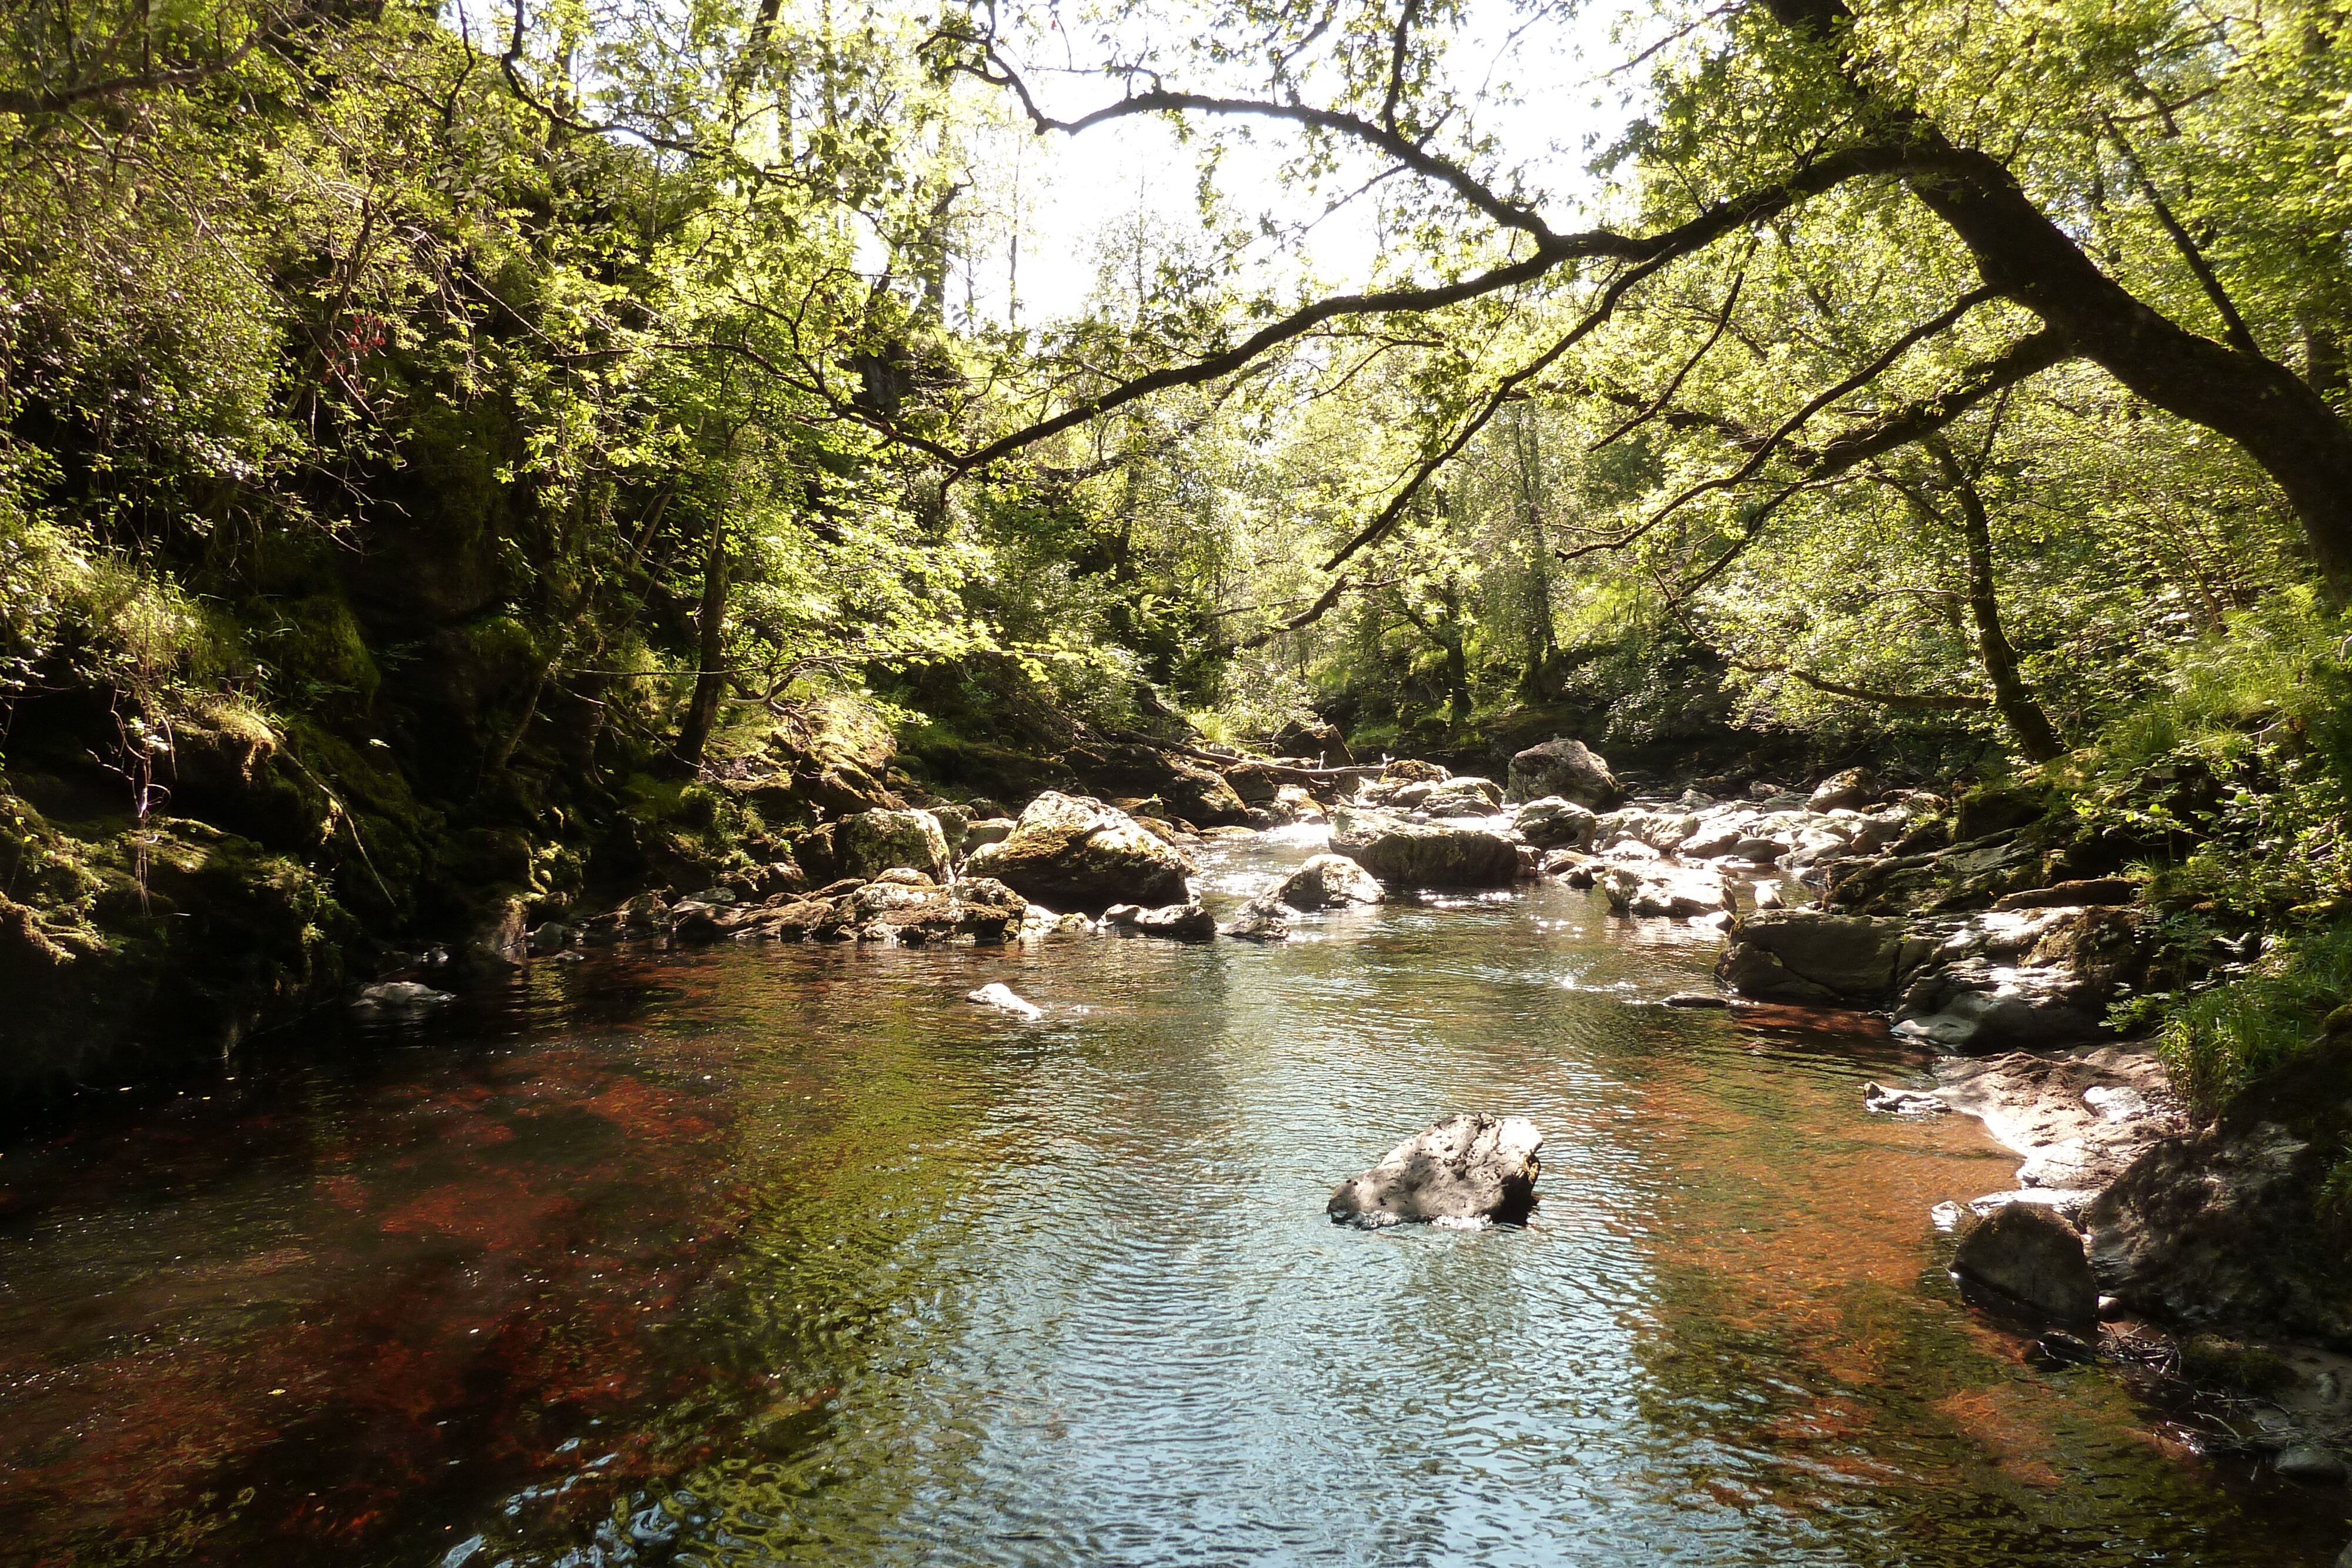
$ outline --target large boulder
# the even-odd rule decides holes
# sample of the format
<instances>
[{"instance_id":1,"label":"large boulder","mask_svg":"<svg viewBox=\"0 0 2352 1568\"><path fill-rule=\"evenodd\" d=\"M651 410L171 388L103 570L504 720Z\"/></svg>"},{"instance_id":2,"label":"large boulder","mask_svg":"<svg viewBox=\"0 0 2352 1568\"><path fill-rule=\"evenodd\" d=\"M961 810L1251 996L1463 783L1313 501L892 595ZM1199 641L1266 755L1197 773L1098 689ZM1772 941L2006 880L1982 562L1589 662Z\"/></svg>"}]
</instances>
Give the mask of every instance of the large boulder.
<instances>
[{"instance_id":1,"label":"large boulder","mask_svg":"<svg viewBox=\"0 0 2352 1568\"><path fill-rule=\"evenodd\" d=\"M1245 762L1227 769L1223 779L1245 807L1269 807L1276 801L1286 781L1295 777L1295 770L1265 763Z\"/></svg>"},{"instance_id":2,"label":"large boulder","mask_svg":"<svg viewBox=\"0 0 2352 1568\"><path fill-rule=\"evenodd\" d=\"M1383 894L1378 881L1357 862L1342 854L1326 853L1309 858L1274 889L1270 896L1281 904L1296 910L1311 910L1356 904L1374 904L1382 902Z\"/></svg>"},{"instance_id":3,"label":"large boulder","mask_svg":"<svg viewBox=\"0 0 2352 1568\"><path fill-rule=\"evenodd\" d=\"M1329 844L1382 881L1404 887L1507 887L1520 875L1519 846L1514 839L1490 830L1458 827L1444 823L1417 823L1381 811L1341 808L1335 810Z\"/></svg>"},{"instance_id":4,"label":"large boulder","mask_svg":"<svg viewBox=\"0 0 2352 1568\"><path fill-rule=\"evenodd\" d=\"M1841 809L1858 809L1867 806L1877 798L1876 777L1869 768L1856 767L1835 773L1820 784L1811 794L1806 802L1807 810L1822 813Z\"/></svg>"},{"instance_id":5,"label":"large boulder","mask_svg":"<svg viewBox=\"0 0 2352 1568\"><path fill-rule=\"evenodd\" d=\"M1532 1209L1543 1136L1527 1118L1475 1113L1452 1116L1397 1145L1380 1164L1340 1183L1326 1207L1333 1220L1371 1228L1412 1221L1463 1224L1522 1222Z\"/></svg>"},{"instance_id":6,"label":"large boulder","mask_svg":"<svg viewBox=\"0 0 2352 1568\"><path fill-rule=\"evenodd\" d=\"M2344 1196L2347 1148L2352 1146L2352 1038L2337 1035L2288 1060L2238 1095L2208 1127L2162 1140L2138 1157L2095 1202L2087 1217L2095 1239L2093 1260L2105 1286L2130 1307L2179 1324L2248 1332L2352 1353L2352 1206Z\"/></svg>"},{"instance_id":7,"label":"large boulder","mask_svg":"<svg viewBox=\"0 0 2352 1568\"><path fill-rule=\"evenodd\" d=\"M1003 841L977 849L966 863L967 875L998 879L1031 901L1058 911L1097 914L1118 902L1162 906L1187 902L1186 864L1175 848L1154 837L1120 810L1050 790L1032 800Z\"/></svg>"},{"instance_id":8,"label":"large boulder","mask_svg":"<svg viewBox=\"0 0 2352 1568\"><path fill-rule=\"evenodd\" d=\"M1163 844L1118 809L1048 790L1029 804L1003 841L974 850L963 871L973 877L992 877L1049 910L1102 912L1117 903L1164 905L1185 902L1185 861L1171 844Z\"/></svg>"},{"instance_id":9,"label":"large boulder","mask_svg":"<svg viewBox=\"0 0 2352 1568\"><path fill-rule=\"evenodd\" d=\"M1307 758L1319 758L1324 767L1343 767L1352 765L1353 759L1338 727L1326 722L1292 721L1274 737L1274 748L1279 755Z\"/></svg>"},{"instance_id":10,"label":"large boulder","mask_svg":"<svg viewBox=\"0 0 2352 1568\"><path fill-rule=\"evenodd\" d=\"M1614 804L1622 792L1604 760L1580 741L1560 737L1525 749L1511 758L1507 773L1507 798L1513 801L1528 801L1553 795L1589 808L1604 808Z\"/></svg>"},{"instance_id":11,"label":"large boulder","mask_svg":"<svg viewBox=\"0 0 2352 1568\"><path fill-rule=\"evenodd\" d=\"M1514 827L1527 842L1540 849L1587 848L1593 843L1598 820L1590 810L1557 796L1550 796L1519 805L1514 815Z\"/></svg>"},{"instance_id":12,"label":"large boulder","mask_svg":"<svg viewBox=\"0 0 2352 1568\"><path fill-rule=\"evenodd\" d=\"M1092 753L1073 752L1072 758L1085 777L1119 796L1157 797L1171 815L1200 826L1241 824L1245 819L1248 806L1217 768L1177 754L1141 745L1118 745Z\"/></svg>"},{"instance_id":13,"label":"large boulder","mask_svg":"<svg viewBox=\"0 0 2352 1568\"><path fill-rule=\"evenodd\" d=\"M2081 1232L2050 1204L2017 1202L2005 1205L1975 1220L1962 1235L1951 1269L1963 1283L1990 1289L2004 1305L2012 1303L2062 1322L2087 1322L2095 1319L2098 1292Z\"/></svg>"},{"instance_id":14,"label":"large boulder","mask_svg":"<svg viewBox=\"0 0 2352 1568\"><path fill-rule=\"evenodd\" d=\"M911 867L936 881L947 875L952 856L940 820L927 810L877 810L861 811L821 826L801 841L798 859L824 882L852 877L868 881L894 867Z\"/></svg>"},{"instance_id":15,"label":"large boulder","mask_svg":"<svg viewBox=\"0 0 2352 1568\"><path fill-rule=\"evenodd\" d=\"M1831 915L1811 910L1778 910L1751 915L1733 929L1717 971L1717 978L1738 993L1761 999L1797 1002L1883 1003L1893 993L1899 977L1934 950L1925 939L1907 937L1904 922L1894 918Z\"/></svg>"}]
</instances>

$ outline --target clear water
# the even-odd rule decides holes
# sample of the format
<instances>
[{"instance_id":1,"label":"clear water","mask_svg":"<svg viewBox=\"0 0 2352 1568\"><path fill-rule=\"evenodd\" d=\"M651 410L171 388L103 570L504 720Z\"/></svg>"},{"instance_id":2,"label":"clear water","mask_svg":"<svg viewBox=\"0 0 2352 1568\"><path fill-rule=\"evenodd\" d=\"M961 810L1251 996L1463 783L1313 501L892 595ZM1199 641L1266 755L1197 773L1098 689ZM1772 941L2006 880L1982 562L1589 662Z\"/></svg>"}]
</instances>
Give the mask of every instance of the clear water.
<instances>
[{"instance_id":1,"label":"clear water","mask_svg":"<svg viewBox=\"0 0 2352 1568\"><path fill-rule=\"evenodd\" d=\"M2007 1186L2015 1163L1966 1122L1893 1123L1861 1112L1860 1084L1917 1064L1868 1019L1791 1011L1673 1012L1655 999L1704 981L1715 938L1612 920L1586 894L1552 888L1312 919L1287 946L1065 936L1031 949L635 951L534 967L426 1027L324 1034L182 1093L121 1096L0 1152L0 1560L34 1563L643 1564L2325 1564L2350 1532L2344 1499L2199 1460L2110 1373L2029 1369L2021 1339L1955 1301L1928 1207ZM1437 1116L1481 1107L1528 1114L1547 1132L1541 1207L1526 1228L1346 1230L1323 1218L1329 1187ZM1216 856L1208 883L1230 902L1307 852L1262 843ZM1027 1025L961 999L994 978L1049 1009Z\"/></svg>"}]
</instances>

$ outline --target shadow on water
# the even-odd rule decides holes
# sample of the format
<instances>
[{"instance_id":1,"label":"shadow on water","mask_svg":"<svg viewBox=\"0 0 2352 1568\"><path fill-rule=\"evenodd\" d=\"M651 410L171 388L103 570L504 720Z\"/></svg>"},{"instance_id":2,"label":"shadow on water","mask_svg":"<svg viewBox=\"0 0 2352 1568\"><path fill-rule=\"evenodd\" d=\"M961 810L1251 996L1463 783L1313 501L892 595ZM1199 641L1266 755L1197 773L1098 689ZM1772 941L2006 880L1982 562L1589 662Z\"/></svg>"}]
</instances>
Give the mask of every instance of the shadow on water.
<instances>
[{"instance_id":1,"label":"shadow on water","mask_svg":"<svg viewBox=\"0 0 2352 1568\"><path fill-rule=\"evenodd\" d=\"M1703 980L1715 939L1661 924L1612 923L1586 897L1552 887L1511 897L1428 900L1310 919L1281 947L1060 936L1034 950L628 952L533 967L425 1027L332 1030L212 1084L96 1107L8 1145L0 1164L0 1541L27 1563L1331 1563L2324 1564L2343 1539L2345 1502L2196 1460L2106 1373L2029 1370L2020 1342L1953 1298L1927 1207L2008 1185L2013 1162L1963 1123L1871 1120L1859 1084L1919 1065L1871 1019L1777 1009L1683 1014L1655 1002ZM1541 1207L1525 1228L1355 1232L1322 1218L1329 1186L1440 1114L1481 1107L1529 1113L1547 1132ZM1219 899L1243 897L1304 850L1228 851L1209 872ZM1026 1025L960 999L998 978L1047 1009Z\"/></svg>"}]
</instances>

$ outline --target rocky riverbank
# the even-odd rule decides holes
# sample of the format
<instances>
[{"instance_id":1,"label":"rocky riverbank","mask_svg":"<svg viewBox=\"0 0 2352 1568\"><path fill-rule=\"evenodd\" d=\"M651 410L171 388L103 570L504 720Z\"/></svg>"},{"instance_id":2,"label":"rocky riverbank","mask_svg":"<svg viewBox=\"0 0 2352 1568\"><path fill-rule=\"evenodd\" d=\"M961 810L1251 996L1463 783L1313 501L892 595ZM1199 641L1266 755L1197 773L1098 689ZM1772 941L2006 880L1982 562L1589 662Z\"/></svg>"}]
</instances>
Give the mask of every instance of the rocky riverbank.
<instances>
[{"instance_id":1,"label":"rocky riverbank","mask_svg":"<svg viewBox=\"0 0 2352 1568\"><path fill-rule=\"evenodd\" d=\"M475 967L562 960L581 948L625 940L996 944L1081 931L1183 941L1279 941L1313 912L1419 889L1497 888L1544 876L1596 889L1619 916L1709 925L1727 934L1718 980L1734 998L1874 1009L1939 1060L1922 1083L1874 1087L1872 1107L1892 1114L1969 1113L2023 1157L2014 1186L1938 1215L1957 1233L2021 1204L2067 1228L2109 1311L2139 1322L2078 1340L2139 1365L2157 1360L2256 1412L2239 1439L2315 1478L2336 1462L2352 1414L2334 1354L2352 1349L2337 1173L2352 1131L2352 1035L2306 1054L2216 1118L2190 1119L2147 1045L2114 1039L2108 1020L2162 976L2229 971L2260 934L2219 933L2188 954L2124 869L2130 849L2081 831L2024 789L1888 788L1858 768L1801 790L1752 780L1735 792L1631 793L1600 756L1559 739L1509 758L1499 782L1410 760L1364 768L1331 752L1267 758L1122 740L1084 754L1087 773L1003 783L1019 810L967 789L951 800L883 763L835 755L818 766L702 785L724 799L703 831L639 842L635 891L595 898L592 882L490 885L468 926L417 952L373 955L374 983L342 993L365 1009L425 1009L446 998L441 977ZM1192 893L1201 848L1275 827L1324 828L1329 847L1221 928ZM320 959L299 995L332 987L338 965Z\"/></svg>"}]
</instances>

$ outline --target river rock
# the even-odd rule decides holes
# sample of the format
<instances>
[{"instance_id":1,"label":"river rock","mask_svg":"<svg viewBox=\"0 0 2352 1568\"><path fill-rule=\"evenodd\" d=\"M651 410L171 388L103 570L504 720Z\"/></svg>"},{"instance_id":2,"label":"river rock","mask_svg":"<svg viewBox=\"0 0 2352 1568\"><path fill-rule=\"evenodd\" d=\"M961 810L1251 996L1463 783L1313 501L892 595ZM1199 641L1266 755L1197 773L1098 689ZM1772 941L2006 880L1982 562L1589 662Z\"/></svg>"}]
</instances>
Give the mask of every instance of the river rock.
<instances>
[{"instance_id":1,"label":"river rock","mask_svg":"<svg viewBox=\"0 0 2352 1568\"><path fill-rule=\"evenodd\" d=\"M1033 1020L1042 1018L1044 1009L1016 994L1003 982L993 982L968 993L966 999L970 1002L992 1008L1018 1017Z\"/></svg>"},{"instance_id":2,"label":"river rock","mask_svg":"<svg viewBox=\"0 0 2352 1568\"><path fill-rule=\"evenodd\" d=\"M1647 866L1610 866L1598 876L1596 884L1601 887L1614 914L1633 917L1697 918L1725 911L1729 896L1721 876L1714 871L1654 864Z\"/></svg>"},{"instance_id":3,"label":"river rock","mask_svg":"<svg viewBox=\"0 0 2352 1568\"><path fill-rule=\"evenodd\" d=\"M1753 915L1734 928L1717 971L1718 979L1741 994L1770 1001L1883 1003L1894 990L1899 976L1926 958L1935 945L1909 936L1903 922L1893 918L1831 915L1811 910L1777 910Z\"/></svg>"},{"instance_id":4,"label":"river rock","mask_svg":"<svg viewBox=\"0 0 2352 1568\"><path fill-rule=\"evenodd\" d=\"M1469 776L1458 776L1431 786L1419 802L1420 808L1433 817L1481 817L1495 814L1501 808L1503 790L1488 779Z\"/></svg>"},{"instance_id":5,"label":"river rock","mask_svg":"<svg viewBox=\"0 0 2352 1568\"><path fill-rule=\"evenodd\" d=\"M1885 1086L1875 1082L1866 1082L1864 1087L1864 1102L1865 1110L1876 1113L1908 1116L1919 1116L1948 1113L1952 1107L1939 1095L1933 1092Z\"/></svg>"},{"instance_id":6,"label":"river rock","mask_svg":"<svg viewBox=\"0 0 2352 1568\"><path fill-rule=\"evenodd\" d=\"M1870 804L1877 796L1876 777L1869 768L1857 767L1833 774L1818 786L1807 799L1806 807L1809 811L1823 813L1841 809L1857 809Z\"/></svg>"},{"instance_id":7,"label":"river rock","mask_svg":"<svg viewBox=\"0 0 2352 1568\"><path fill-rule=\"evenodd\" d=\"M1188 941L1208 940L1218 934L1214 918L1198 904L1182 904L1139 911L1125 923L1128 928L1142 935Z\"/></svg>"},{"instance_id":8,"label":"river rock","mask_svg":"<svg viewBox=\"0 0 2352 1568\"><path fill-rule=\"evenodd\" d=\"M353 998L353 1009L362 1011L420 1011L455 1000L453 995L414 981L390 981L365 987Z\"/></svg>"},{"instance_id":9,"label":"river rock","mask_svg":"<svg viewBox=\"0 0 2352 1568\"><path fill-rule=\"evenodd\" d=\"M2095 1262L2107 1288L2135 1310L2182 1323L2352 1351L2352 1218L2326 1199L2330 1176L2352 1143L2352 1040L2340 1035L2313 1045L2257 1080L2222 1110L2210 1125L2160 1139L2138 1155L2090 1209Z\"/></svg>"},{"instance_id":10,"label":"river rock","mask_svg":"<svg viewBox=\"0 0 2352 1568\"><path fill-rule=\"evenodd\" d=\"M1275 751L1282 756L1318 759L1322 766L1336 768L1352 766L1353 758L1339 728L1334 725L1321 721L1293 720L1276 734L1273 742Z\"/></svg>"},{"instance_id":11,"label":"river rock","mask_svg":"<svg viewBox=\"0 0 2352 1568\"><path fill-rule=\"evenodd\" d=\"M1340 1183L1326 1208L1333 1220L1372 1228L1410 1221L1463 1224L1522 1222L1531 1210L1540 1166L1541 1133L1526 1118L1475 1113L1452 1116L1399 1145L1377 1166Z\"/></svg>"},{"instance_id":12,"label":"river rock","mask_svg":"<svg viewBox=\"0 0 2352 1568\"><path fill-rule=\"evenodd\" d=\"M866 881L893 867L911 867L936 881L947 875L951 861L950 847L938 818L926 810L864 810L820 826L800 842L798 859L827 881L854 877Z\"/></svg>"},{"instance_id":13,"label":"river rock","mask_svg":"<svg viewBox=\"0 0 2352 1568\"><path fill-rule=\"evenodd\" d=\"M967 827L965 838L965 852L969 854L987 845L1003 842L1011 833L1015 824L1012 818L1000 817L975 820Z\"/></svg>"},{"instance_id":14,"label":"river rock","mask_svg":"<svg viewBox=\"0 0 2352 1568\"><path fill-rule=\"evenodd\" d=\"M1514 814L1513 825L1528 843L1540 849L1586 849L1594 843L1598 820L1590 810L1555 795L1520 804Z\"/></svg>"},{"instance_id":15,"label":"river rock","mask_svg":"<svg viewBox=\"0 0 2352 1568\"><path fill-rule=\"evenodd\" d=\"M1601 809L1615 804L1622 791L1604 760L1577 739L1558 738L1521 750L1511 758L1507 770L1507 799L1517 802L1556 796L1587 808Z\"/></svg>"},{"instance_id":16,"label":"river rock","mask_svg":"<svg viewBox=\"0 0 2352 1568\"><path fill-rule=\"evenodd\" d=\"M2303 1443L2280 1450L2274 1461L2277 1473L2289 1479L2315 1484L2335 1484L2343 1482L2347 1477L2347 1465L2343 1457L2330 1449ZM2347 1548L2347 1555L2352 1555L2352 1548Z\"/></svg>"},{"instance_id":17,"label":"river rock","mask_svg":"<svg viewBox=\"0 0 2352 1568\"><path fill-rule=\"evenodd\" d=\"M1295 910L1314 910L1353 904L1376 904L1384 897L1379 882L1357 862L1339 853L1318 854L1298 866L1273 890L1271 896L1280 904Z\"/></svg>"},{"instance_id":18,"label":"river rock","mask_svg":"<svg viewBox=\"0 0 2352 1568\"><path fill-rule=\"evenodd\" d=\"M1050 790L1029 803L1004 841L976 850L965 865L969 874L998 880L1034 902L1066 911L1097 912L1119 901L1161 905L1184 902L1187 864L1175 848L1156 839L1122 811Z\"/></svg>"},{"instance_id":19,"label":"river rock","mask_svg":"<svg viewBox=\"0 0 2352 1568\"><path fill-rule=\"evenodd\" d=\"M1234 921L1222 928L1223 935L1234 938L1261 942L1276 942L1287 940L1289 934L1289 921L1296 912L1270 896L1251 899Z\"/></svg>"},{"instance_id":20,"label":"river rock","mask_svg":"<svg viewBox=\"0 0 2352 1568\"><path fill-rule=\"evenodd\" d=\"M1979 1218L1964 1230L1951 1267L1963 1281L1987 1287L2008 1300L2061 1322L2095 1322L2098 1292L2081 1232L2049 1205L2013 1202Z\"/></svg>"},{"instance_id":21,"label":"river rock","mask_svg":"<svg viewBox=\"0 0 2352 1568\"><path fill-rule=\"evenodd\" d=\"M1383 812L1348 808L1336 809L1329 841L1332 850L1349 856L1382 882L1403 887L1507 887L1517 880L1521 869L1517 841L1490 830L1436 823L1417 823Z\"/></svg>"}]
</instances>

